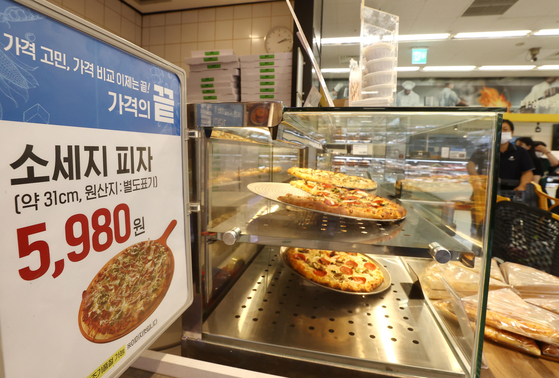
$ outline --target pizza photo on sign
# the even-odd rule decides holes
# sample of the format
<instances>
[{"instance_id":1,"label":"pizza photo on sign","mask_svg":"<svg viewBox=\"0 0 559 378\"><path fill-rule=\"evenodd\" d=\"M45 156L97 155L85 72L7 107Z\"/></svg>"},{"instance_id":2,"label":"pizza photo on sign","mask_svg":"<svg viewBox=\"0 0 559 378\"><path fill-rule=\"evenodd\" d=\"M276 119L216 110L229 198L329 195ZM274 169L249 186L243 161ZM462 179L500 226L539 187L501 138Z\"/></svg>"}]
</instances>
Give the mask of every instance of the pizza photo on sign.
<instances>
[{"instance_id":1,"label":"pizza photo on sign","mask_svg":"<svg viewBox=\"0 0 559 378\"><path fill-rule=\"evenodd\" d=\"M391 281L390 276L386 268L368 256L360 253L304 248L290 248L282 247L280 254L285 264L301 276L311 282L327 288L346 293L361 294L375 294L383 291L390 287Z\"/></svg>"},{"instance_id":2,"label":"pizza photo on sign","mask_svg":"<svg viewBox=\"0 0 559 378\"><path fill-rule=\"evenodd\" d=\"M129 333L141 324L152 314L162 301L168 291L173 277L174 267L174 256L165 242L178 222L173 220L159 239L140 242L128 247L119 253L106 263L92 280L87 289L83 291L78 320L81 333L88 340L95 343L104 343L116 340Z\"/></svg>"}]
</instances>

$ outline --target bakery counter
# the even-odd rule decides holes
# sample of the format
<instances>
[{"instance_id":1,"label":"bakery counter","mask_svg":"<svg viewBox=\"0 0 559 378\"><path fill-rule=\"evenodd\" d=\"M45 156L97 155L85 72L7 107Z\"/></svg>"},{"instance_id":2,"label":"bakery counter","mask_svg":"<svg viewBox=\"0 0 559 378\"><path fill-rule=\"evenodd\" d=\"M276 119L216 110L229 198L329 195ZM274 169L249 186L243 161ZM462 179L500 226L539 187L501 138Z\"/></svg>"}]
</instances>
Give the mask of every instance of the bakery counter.
<instances>
[{"instance_id":1,"label":"bakery counter","mask_svg":"<svg viewBox=\"0 0 559 378\"><path fill-rule=\"evenodd\" d=\"M341 293L309 283L292 272L281 260L278 247L266 246L208 318L203 327L203 345L212 345L214 354L228 354L232 350L242 350L246 353L260 354L262 361L275 356L297 360L304 358L337 367L363 370L376 369L393 373L419 375L433 377L464 377L463 370L454 353L440 329L439 324L421 293L413 290L413 279L408 272L407 258L373 256L390 274L392 284L383 292L373 295L363 295L351 293ZM428 259L413 259L415 264L428 264ZM189 353L197 354L195 342L189 349ZM281 370L268 373L285 374Z\"/></svg>"}]
</instances>

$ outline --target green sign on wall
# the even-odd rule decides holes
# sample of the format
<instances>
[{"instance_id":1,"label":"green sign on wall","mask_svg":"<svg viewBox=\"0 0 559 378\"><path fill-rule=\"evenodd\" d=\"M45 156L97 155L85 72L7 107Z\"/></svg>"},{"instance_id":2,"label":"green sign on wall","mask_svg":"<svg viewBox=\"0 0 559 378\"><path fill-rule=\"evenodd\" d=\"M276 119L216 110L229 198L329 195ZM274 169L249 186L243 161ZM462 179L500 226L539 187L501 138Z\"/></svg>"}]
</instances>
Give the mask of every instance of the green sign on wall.
<instances>
[{"instance_id":1,"label":"green sign on wall","mask_svg":"<svg viewBox=\"0 0 559 378\"><path fill-rule=\"evenodd\" d=\"M412 64L426 64L427 62L427 48L412 48Z\"/></svg>"}]
</instances>

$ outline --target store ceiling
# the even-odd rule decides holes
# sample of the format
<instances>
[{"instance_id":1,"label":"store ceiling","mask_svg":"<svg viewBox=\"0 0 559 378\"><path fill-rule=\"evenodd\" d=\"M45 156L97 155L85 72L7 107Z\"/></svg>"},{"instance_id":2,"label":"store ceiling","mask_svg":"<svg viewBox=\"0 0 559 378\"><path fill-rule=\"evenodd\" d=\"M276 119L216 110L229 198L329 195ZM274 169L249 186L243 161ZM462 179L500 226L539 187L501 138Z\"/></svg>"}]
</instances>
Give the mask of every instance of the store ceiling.
<instances>
[{"instance_id":1,"label":"store ceiling","mask_svg":"<svg viewBox=\"0 0 559 378\"><path fill-rule=\"evenodd\" d=\"M366 5L399 16L401 35L420 34L494 31L559 29L559 0L553 0L422 0L366 0ZM559 65L559 36L528 36L530 37L475 40L456 40L404 43L399 43L398 66L411 66L411 49L415 47L428 47L427 64L433 66L470 65L522 65L526 64L547 65ZM324 0L323 38L359 36L360 31L360 22L359 18L360 0ZM347 67L346 59L359 54L359 46L324 46L322 54L322 68ZM398 77L431 77L504 76L500 73L476 71L467 72L399 72ZM475 5L509 5L502 15L470 16L462 16L470 8L471 13ZM519 72L509 71L505 76L542 76L559 75L559 72L534 70ZM541 47L537 62L531 64L528 50L534 47ZM491 8L487 7L478 11L491 12Z\"/></svg>"},{"instance_id":2,"label":"store ceiling","mask_svg":"<svg viewBox=\"0 0 559 378\"><path fill-rule=\"evenodd\" d=\"M491 31L559 29L559 0L364 0L367 6L400 16L400 35L416 34L472 32ZM435 66L464 65L522 65L526 64L547 65L559 65L559 36L527 36L529 37L477 40L451 40L427 42L399 43L398 66L411 66L411 48L416 47L428 47L428 65ZM361 0L323 0L323 38L360 36L360 8ZM262 2L262 0L123 0L143 14L198 8ZM349 58L359 55L359 45L345 45L341 46L323 46L321 67L326 68L348 67ZM496 72L485 72L477 71L452 73L444 72L399 72L399 77L409 77L496 76ZM505 76L548 76L552 74L559 75L559 72L533 70L520 72L507 72ZM531 64L528 52L533 47L541 47L537 62ZM480 16L464 16L465 11L469 14L495 14Z\"/></svg>"}]
</instances>

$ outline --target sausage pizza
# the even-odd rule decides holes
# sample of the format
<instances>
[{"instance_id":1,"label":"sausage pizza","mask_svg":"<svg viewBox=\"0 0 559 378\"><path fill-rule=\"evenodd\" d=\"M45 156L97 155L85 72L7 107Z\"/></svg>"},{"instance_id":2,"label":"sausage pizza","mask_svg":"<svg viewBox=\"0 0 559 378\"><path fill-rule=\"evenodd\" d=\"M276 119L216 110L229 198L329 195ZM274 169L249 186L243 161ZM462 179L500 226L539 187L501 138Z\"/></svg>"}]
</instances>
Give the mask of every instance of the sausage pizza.
<instances>
[{"instance_id":1,"label":"sausage pizza","mask_svg":"<svg viewBox=\"0 0 559 378\"><path fill-rule=\"evenodd\" d=\"M328 287L344 291L368 293L378 288L384 282L384 276L372 260L363 254L347 252L343 252L301 248L290 248L287 252L287 258L292 268L308 279Z\"/></svg>"},{"instance_id":2,"label":"sausage pizza","mask_svg":"<svg viewBox=\"0 0 559 378\"><path fill-rule=\"evenodd\" d=\"M168 247L156 241L146 241L132 245L115 256L103 266L82 295L82 300L79 311L79 328L84 337L93 343L103 343L115 340L127 334L137 327L149 317L162 301L170 285L174 270L174 259L172 253Z\"/></svg>"},{"instance_id":3,"label":"sausage pizza","mask_svg":"<svg viewBox=\"0 0 559 378\"><path fill-rule=\"evenodd\" d=\"M404 207L383 197L368 193L362 190L350 190L338 187L328 184L317 183L304 180L297 180L290 183L294 187L301 189L311 194L311 196L298 196L289 193L283 196L279 196L278 200L292 205L319 211L335 214L360 218L387 220L396 220L403 219L406 215L406 211Z\"/></svg>"},{"instance_id":4,"label":"sausage pizza","mask_svg":"<svg viewBox=\"0 0 559 378\"><path fill-rule=\"evenodd\" d=\"M312 169L308 168L291 167L287 171L289 174L301 179L316 182L333 185L341 187L370 190L378 188L376 182L366 178L354 176L350 176L343 173L337 173L329 171Z\"/></svg>"}]
</instances>

